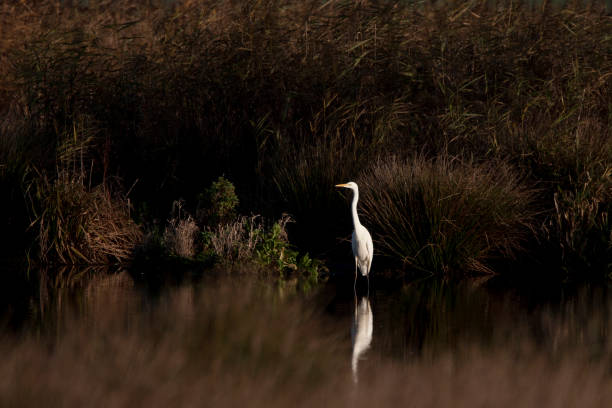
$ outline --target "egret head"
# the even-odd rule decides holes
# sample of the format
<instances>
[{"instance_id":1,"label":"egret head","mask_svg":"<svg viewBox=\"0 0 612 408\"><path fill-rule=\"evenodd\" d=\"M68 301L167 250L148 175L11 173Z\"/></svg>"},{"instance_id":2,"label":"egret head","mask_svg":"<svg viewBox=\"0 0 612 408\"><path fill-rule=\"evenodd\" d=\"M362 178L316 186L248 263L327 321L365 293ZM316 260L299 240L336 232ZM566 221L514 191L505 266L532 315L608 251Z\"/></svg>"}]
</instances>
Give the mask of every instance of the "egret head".
<instances>
[{"instance_id":1,"label":"egret head","mask_svg":"<svg viewBox=\"0 0 612 408\"><path fill-rule=\"evenodd\" d=\"M358 187L356 183L351 181L352 182L350 182L343 184L338 184L334 187L340 187L352 189L352 190L357 191L358 189Z\"/></svg>"}]
</instances>

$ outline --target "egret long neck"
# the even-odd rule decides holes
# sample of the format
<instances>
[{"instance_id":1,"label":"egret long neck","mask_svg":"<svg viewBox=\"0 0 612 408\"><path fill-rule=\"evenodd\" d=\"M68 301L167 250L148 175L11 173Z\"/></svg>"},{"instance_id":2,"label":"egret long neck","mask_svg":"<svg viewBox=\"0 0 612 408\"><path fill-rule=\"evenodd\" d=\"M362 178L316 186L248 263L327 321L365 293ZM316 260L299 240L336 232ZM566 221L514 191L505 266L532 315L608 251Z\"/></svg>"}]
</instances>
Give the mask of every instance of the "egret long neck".
<instances>
[{"instance_id":1,"label":"egret long neck","mask_svg":"<svg viewBox=\"0 0 612 408\"><path fill-rule=\"evenodd\" d=\"M357 211L357 203L359 198L359 194L358 190L353 190L354 194L351 206L352 210L352 216L355 229L357 225L361 225L359 219Z\"/></svg>"}]
</instances>

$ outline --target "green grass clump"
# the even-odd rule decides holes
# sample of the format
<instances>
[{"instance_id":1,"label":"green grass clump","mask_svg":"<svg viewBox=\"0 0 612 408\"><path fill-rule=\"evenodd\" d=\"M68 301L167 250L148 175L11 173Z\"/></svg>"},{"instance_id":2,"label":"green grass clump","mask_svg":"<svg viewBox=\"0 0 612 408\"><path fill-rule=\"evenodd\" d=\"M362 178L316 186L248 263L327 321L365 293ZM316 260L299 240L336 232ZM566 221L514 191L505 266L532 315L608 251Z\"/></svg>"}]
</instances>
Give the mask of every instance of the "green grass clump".
<instances>
[{"instance_id":1,"label":"green grass clump","mask_svg":"<svg viewBox=\"0 0 612 408\"><path fill-rule=\"evenodd\" d=\"M364 224L371 230L376 243L375 247L384 255L393 256L414 267L434 273L453 273L471 271L490 271L485 262L495 255L511 256L520 246L532 223L534 214L530 209L533 198L533 192L521 185L518 178L506 164L474 164L445 157L434 160L427 160L420 155L408 160L395 159L377 162L358 179L363 192L360 201L364 216Z\"/></svg>"}]
</instances>

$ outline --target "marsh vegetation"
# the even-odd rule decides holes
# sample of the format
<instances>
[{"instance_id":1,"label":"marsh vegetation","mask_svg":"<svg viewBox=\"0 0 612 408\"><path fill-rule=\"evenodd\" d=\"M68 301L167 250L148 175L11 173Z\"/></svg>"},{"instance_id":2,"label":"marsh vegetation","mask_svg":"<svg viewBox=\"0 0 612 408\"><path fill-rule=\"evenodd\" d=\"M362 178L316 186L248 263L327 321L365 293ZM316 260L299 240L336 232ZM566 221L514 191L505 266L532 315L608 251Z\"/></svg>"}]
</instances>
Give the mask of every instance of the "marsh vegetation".
<instances>
[{"instance_id":1,"label":"marsh vegetation","mask_svg":"<svg viewBox=\"0 0 612 408\"><path fill-rule=\"evenodd\" d=\"M241 257L253 242L251 214L261 214L268 226L288 212L295 222L288 225L292 242L311 257L330 258L347 253L339 240L351 230L345 202L332 185L352 179L363 184L364 215L386 262L441 274L511 270L498 264L528 265L534 275L547 264L558 278L603 278L610 272L611 246L612 144L609 101L612 73L611 19L597 3L566 5L476 1L440 3L276 1L251 2L94 2L82 7L45 0L29 5L7 3L0 6L0 188L2 196L3 259L27 251L30 261L46 264L125 262L145 243L157 242L172 254L191 259L211 255ZM231 184L239 201L226 201L232 210L207 208L206 193L221 176ZM245 241L229 251L223 241L231 237ZM213 229L225 238L209 236Z\"/></svg>"},{"instance_id":2,"label":"marsh vegetation","mask_svg":"<svg viewBox=\"0 0 612 408\"><path fill-rule=\"evenodd\" d=\"M283 0L243 1L41 1L0 3L0 275L0 406L167 406L172 405L253 406L607 406L612 397L609 276L612 268L612 35L612 19L599 2L559 2L473 1L422 2ZM352 293L349 199L332 186L351 180L360 184L360 219L372 234L376 250L369 298Z\"/></svg>"}]
</instances>

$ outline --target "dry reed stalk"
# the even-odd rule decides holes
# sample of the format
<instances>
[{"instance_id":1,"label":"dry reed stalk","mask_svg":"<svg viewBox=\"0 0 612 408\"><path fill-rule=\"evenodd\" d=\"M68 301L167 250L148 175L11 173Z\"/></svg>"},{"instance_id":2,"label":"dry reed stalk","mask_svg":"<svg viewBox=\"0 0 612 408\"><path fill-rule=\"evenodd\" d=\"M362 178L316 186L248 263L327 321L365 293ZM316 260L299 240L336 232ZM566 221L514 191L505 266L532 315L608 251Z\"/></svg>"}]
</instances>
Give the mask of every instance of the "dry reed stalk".
<instances>
[{"instance_id":1,"label":"dry reed stalk","mask_svg":"<svg viewBox=\"0 0 612 408\"><path fill-rule=\"evenodd\" d=\"M165 245L173 254L184 257L193 257L196 253L196 235L200 230L193 218L182 209L183 201L175 201L173 205L172 217L169 219L163 234L163 241Z\"/></svg>"},{"instance_id":2,"label":"dry reed stalk","mask_svg":"<svg viewBox=\"0 0 612 408\"><path fill-rule=\"evenodd\" d=\"M262 222L259 216L254 215L249 217L245 216L240 216L234 221L224 224L219 224L216 229L211 230L211 245L214 251L221 259L231 262L246 260L253 258L256 247L262 238L263 228Z\"/></svg>"}]
</instances>

